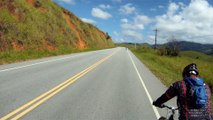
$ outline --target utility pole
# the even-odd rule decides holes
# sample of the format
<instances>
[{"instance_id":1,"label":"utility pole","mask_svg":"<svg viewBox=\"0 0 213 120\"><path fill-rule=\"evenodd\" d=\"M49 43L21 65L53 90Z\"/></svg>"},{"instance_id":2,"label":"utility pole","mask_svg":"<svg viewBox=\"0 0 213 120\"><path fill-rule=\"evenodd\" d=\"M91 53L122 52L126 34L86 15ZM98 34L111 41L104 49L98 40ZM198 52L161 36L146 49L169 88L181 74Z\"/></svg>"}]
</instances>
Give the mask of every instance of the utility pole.
<instances>
[{"instance_id":1,"label":"utility pole","mask_svg":"<svg viewBox=\"0 0 213 120\"><path fill-rule=\"evenodd\" d=\"M155 31L155 42L154 49L158 48L157 47L157 35L158 29L153 30Z\"/></svg>"}]
</instances>

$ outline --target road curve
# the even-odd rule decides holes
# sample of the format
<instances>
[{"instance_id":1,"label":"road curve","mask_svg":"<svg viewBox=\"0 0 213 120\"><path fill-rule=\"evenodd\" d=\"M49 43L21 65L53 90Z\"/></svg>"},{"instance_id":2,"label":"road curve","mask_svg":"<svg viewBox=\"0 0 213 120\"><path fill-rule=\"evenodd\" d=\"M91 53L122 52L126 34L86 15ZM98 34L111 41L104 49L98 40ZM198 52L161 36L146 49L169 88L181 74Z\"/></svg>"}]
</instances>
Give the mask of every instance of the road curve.
<instances>
[{"instance_id":1,"label":"road curve","mask_svg":"<svg viewBox=\"0 0 213 120\"><path fill-rule=\"evenodd\" d=\"M47 58L0 66L0 119L4 119L43 120L154 120L161 115L165 115L165 110L158 110L151 105L152 101L165 91L166 88L128 49L122 48L113 48L115 49L110 49L60 56ZM168 103L174 105L174 101Z\"/></svg>"}]
</instances>

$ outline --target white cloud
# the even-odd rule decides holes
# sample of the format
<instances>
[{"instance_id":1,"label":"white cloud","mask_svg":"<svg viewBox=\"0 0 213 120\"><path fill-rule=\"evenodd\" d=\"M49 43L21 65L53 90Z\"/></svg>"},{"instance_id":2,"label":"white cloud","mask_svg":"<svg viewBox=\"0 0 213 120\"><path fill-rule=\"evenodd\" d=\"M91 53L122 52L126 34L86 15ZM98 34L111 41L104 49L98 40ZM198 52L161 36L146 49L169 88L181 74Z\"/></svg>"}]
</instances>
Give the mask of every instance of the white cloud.
<instances>
[{"instance_id":1,"label":"white cloud","mask_svg":"<svg viewBox=\"0 0 213 120\"><path fill-rule=\"evenodd\" d=\"M143 35L139 32L131 30L126 30L122 31L122 33L124 36L132 38L134 40L143 40Z\"/></svg>"},{"instance_id":2,"label":"white cloud","mask_svg":"<svg viewBox=\"0 0 213 120\"><path fill-rule=\"evenodd\" d=\"M99 5L100 8L105 9L110 9L112 7L110 5L106 5L103 4Z\"/></svg>"},{"instance_id":3,"label":"white cloud","mask_svg":"<svg viewBox=\"0 0 213 120\"><path fill-rule=\"evenodd\" d=\"M131 20L130 20L126 18L124 18L120 20L121 22L121 26L122 30L121 35L122 35L126 38L127 36L130 41L131 39L133 43L133 41L136 42L142 42L143 38L144 38L142 34L143 29L144 31L145 26L149 24L151 21L152 20L148 17L144 15L137 15Z\"/></svg>"},{"instance_id":4,"label":"white cloud","mask_svg":"<svg viewBox=\"0 0 213 120\"><path fill-rule=\"evenodd\" d=\"M125 5L120 7L119 11L123 14L128 15L133 13L137 10L136 9L131 3L129 3Z\"/></svg>"},{"instance_id":5,"label":"white cloud","mask_svg":"<svg viewBox=\"0 0 213 120\"><path fill-rule=\"evenodd\" d=\"M125 18L120 20L122 21L120 22L124 23L128 23L128 19Z\"/></svg>"},{"instance_id":6,"label":"white cloud","mask_svg":"<svg viewBox=\"0 0 213 120\"><path fill-rule=\"evenodd\" d=\"M141 15L137 15L134 20L135 24L144 24L145 25L151 22L150 18L146 17L148 16Z\"/></svg>"},{"instance_id":7,"label":"white cloud","mask_svg":"<svg viewBox=\"0 0 213 120\"><path fill-rule=\"evenodd\" d=\"M102 19L108 19L112 17L112 15L107 12L106 12L99 8L93 8L91 13L92 15L92 16Z\"/></svg>"},{"instance_id":8,"label":"white cloud","mask_svg":"<svg viewBox=\"0 0 213 120\"><path fill-rule=\"evenodd\" d=\"M94 24L96 23L94 20L85 18L81 18L81 20L87 23Z\"/></svg>"},{"instance_id":9,"label":"white cloud","mask_svg":"<svg viewBox=\"0 0 213 120\"><path fill-rule=\"evenodd\" d=\"M121 22L121 28L126 29L139 30L143 30L145 25L146 25L151 22L150 18L146 17L148 16L140 15L136 15L133 21L129 22L128 23L128 19L124 18L126 19L121 19L122 24Z\"/></svg>"},{"instance_id":10,"label":"white cloud","mask_svg":"<svg viewBox=\"0 0 213 120\"><path fill-rule=\"evenodd\" d=\"M212 23L213 17L213 7L207 2L209 1L201 0L192 0L190 4L186 6L182 3L170 3L167 13L161 16L157 16L156 19L156 26L160 31L160 36L163 38L167 38L172 35L179 39L192 41L196 42L207 43L213 43L213 36L209 36L209 35L213 35L212 30L213 32L213 21ZM164 40L160 42L167 42L167 40L165 39ZM204 36L199 38L195 36Z\"/></svg>"},{"instance_id":11,"label":"white cloud","mask_svg":"<svg viewBox=\"0 0 213 120\"><path fill-rule=\"evenodd\" d=\"M115 31L112 33L116 36L119 36L119 33L116 31Z\"/></svg>"},{"instance_id":12,"label":"white cloud","mask_svg":"<svg viewBox=\"0 0 213 120\"><path fill-rule=\"evenodd\" d=\"M153 35L149 35L148 37L147 35L146 43L153 44L155 44L155 36Z\"/></svg>"},{"instance_id":13,"label":"white cloud","mask_svg":"<svg viewBox=\"0 0 213 120\"><path fill-rule=\"evenodd\" d=\"M179 8L179 5L175 3L170 3L170 5L169 5L167 14L170 18L171 17L176 13L174 12L177 12Z\"/></svg>"},{"instance_id":14,"label":"white cloud","mask_svg":"<svg viewBox=\"0 0 213 120\"><path fill-rule=\"evenodd\" d=\"M116 43L122 43L127 41L122 38L116 38L112 40Z\"/></svg>"},{"instance_id":15,"label":"white cloud","mask_svg":"<svg viewBox=\"0 0 213 120\"><path fill-rule=\"evenodd\" d=\"M75 0L61 0L61 2L62 2L73 5L74 3L75 5Z\"/></svg>"},{"instance_id":16,"label":"white cloud","mask_svg":"<svg viewBox=\"0 0 213 120\"><path fill-rule=\"evenodd\" d=\"M121 26L122 29L130 29L135 30L140 29L144 29L144 28L143 24L139 25L137 25L129 23L122 23Z\"/></svg>"}]
</instances>

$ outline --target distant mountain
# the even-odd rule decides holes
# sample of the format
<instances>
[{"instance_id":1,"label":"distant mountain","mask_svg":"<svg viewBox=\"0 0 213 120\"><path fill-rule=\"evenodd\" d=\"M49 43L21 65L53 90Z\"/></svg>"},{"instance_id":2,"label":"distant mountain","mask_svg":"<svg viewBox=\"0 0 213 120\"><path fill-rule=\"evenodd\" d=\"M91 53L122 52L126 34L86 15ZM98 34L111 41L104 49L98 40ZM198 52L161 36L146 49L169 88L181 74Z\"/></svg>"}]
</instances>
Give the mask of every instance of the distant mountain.
<instances>
[{"instance_id":1,"label":"distant mountain","mask_svg":"<svg viewBox=\"0 0 213 120\"><path fill-rule=\"evenodd\" d=\"M192 42L183 41L179 41L176 43L180 48L180 50L185 51L196 51L204 53L209 55L213 55L213 44L203 44ZM168 45L171 43L165 43Z\"/></svg>"},{"instance_id":2,"label":"distant mountain","mask_svg":"<svg viewBox=\"0 0 213 120\"><path fill-rule=\"evenodd\" d=\"M192 50L202 52L204 53L213 55L213 44L203 44L191 42L181 41L183 42L179 42L179 44L181 48L181 50L185 50L184 51L188 50Z\"/></svg>"}]
</instances>

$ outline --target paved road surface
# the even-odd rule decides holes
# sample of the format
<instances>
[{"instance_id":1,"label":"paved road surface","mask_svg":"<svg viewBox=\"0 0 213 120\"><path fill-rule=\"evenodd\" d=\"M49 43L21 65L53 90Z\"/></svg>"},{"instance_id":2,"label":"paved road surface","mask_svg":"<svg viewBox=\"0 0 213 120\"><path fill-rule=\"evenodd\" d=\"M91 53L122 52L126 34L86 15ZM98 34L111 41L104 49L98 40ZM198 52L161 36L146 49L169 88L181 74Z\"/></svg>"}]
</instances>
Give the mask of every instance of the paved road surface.
<instances>
[{"instance_id":1,"label":"paved road surface","mask_svg":"<svg viewBox=\"0 0 213 120\"><path fill-rule=\"evenodd\" d=\"M0 119L46 120L156 120L159 115L165 115L166 110L158 110L150 104L151 102L164 92L166 88L130 51L124 48L116 48L110 49L61 56L53 57L6 65L0 65ZM174 101L168 103L174 105Z\"/></svg>"}]
</instances>

